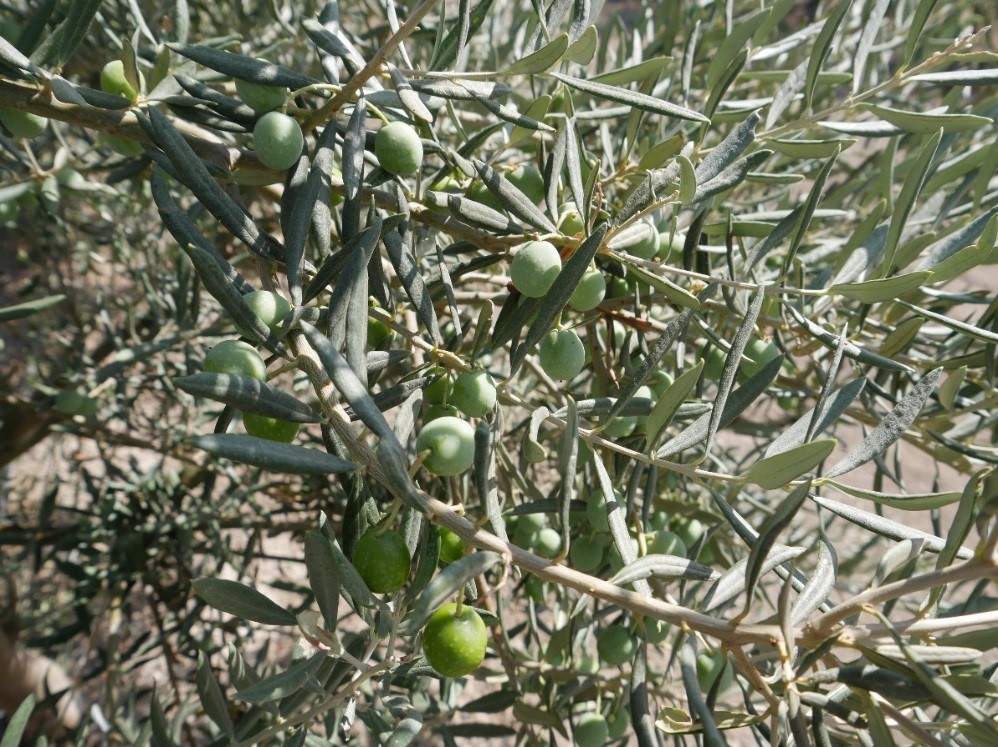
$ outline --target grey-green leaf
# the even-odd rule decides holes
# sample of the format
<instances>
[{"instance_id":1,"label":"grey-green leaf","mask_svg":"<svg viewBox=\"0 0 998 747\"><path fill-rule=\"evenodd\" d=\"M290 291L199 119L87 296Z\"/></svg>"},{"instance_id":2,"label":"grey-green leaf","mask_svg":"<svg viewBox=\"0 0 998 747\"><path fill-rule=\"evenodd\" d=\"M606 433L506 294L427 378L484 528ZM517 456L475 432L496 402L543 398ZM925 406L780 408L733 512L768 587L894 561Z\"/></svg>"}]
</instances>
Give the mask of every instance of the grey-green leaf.
<instances>
[{"instance_id":1,"label":"grey-green leaf","mask_svg":"<svg viewBox=\"0 0 998 747\"><path fill-rule=\"evenodd\" d=\"M236 581L217 578L202 578L192 581L192 586L195 593L211 607L243 619L269 625L296 625L296 619L292 613L281 607L257 590Z\"/></svg>"},{"instance_id":2,"label":"grey-green leaf","mask_svg":"<svg viewBox=\"0 0 998 747\"><path fill-rule=\"evenodd\" d=\"M326 475L350 471L359 468L356 464L322 451L289 444L276 442L248 435L232 434L214 434L194 437L190 441L191 445L208 452L214 456L253 465L278 473Z\"/></svg>"},{"instance_id":3,"label":"grey-green leaf","mask_svg":"<svg viewBox=\"0 0 998 747\"><path fill-rule=\"evenodd\" d=\"M902 437L907 429L914 421L925 402L932 393L943 371L941 367L927 373L906 396L887 414L876 428L868 434L866 438L826 473L828 477L835 477L850 471L878 456Z\"/></svg>"},{"instance_id":4,"label":"grey-green leaf","mask_svg":"<svg viewBox=\"0 0 998 747\"><path fill-rule=\"evenodd\" d=\"M177 386L192 395L216 400L246 412L298 423L312 423L319 422L321 417L317 412L291 395L253 377L237 374L199 373L174 380Z\"/></svg>"}]
</instances>

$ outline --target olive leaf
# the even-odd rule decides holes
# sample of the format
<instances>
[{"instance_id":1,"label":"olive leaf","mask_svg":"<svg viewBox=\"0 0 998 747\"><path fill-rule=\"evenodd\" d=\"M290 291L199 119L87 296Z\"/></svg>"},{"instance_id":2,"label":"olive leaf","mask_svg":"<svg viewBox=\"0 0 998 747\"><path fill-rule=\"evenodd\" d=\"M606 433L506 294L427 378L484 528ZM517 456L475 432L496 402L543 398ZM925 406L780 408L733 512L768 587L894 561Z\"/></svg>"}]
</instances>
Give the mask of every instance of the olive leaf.
<instances>
[{"instance_id":1,"label":"olive leaf","mask_svg":"<svg viewBox=\"0 0 998 747\"><path fill-rule=\"evenodd\" d=\"M242 619L269 625L296 625L295 615L281 607L257 590L236 581L216 578L200 578L192 581L192 588L199 597L212 607Z\"/></svg>"}]
</instances>

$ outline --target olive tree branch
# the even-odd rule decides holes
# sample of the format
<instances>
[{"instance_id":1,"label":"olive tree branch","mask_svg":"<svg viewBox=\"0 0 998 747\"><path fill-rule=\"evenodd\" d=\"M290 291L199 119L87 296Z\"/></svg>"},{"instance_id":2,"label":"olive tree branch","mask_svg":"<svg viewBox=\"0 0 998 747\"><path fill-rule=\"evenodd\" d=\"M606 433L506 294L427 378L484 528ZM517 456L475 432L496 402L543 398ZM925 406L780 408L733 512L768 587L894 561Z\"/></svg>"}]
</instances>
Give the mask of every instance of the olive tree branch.
<instances>
[{"instance_id":1,"label":"olive tree branch","mask_svg":"<svg viewBox=\"0 0 998 747\"><path fill-rule=\"evenodd\" d=\"M415 31L422 20L437 3L437 0L426 0L415 9L398 31L388 38L362 70L355 75L328 101L313 114L303 125L303 132L307 135L317 126L329 120L348 101L356 94L367 80L380 72L382 67L389 56L399 45Z\"/></svg>"},{"instance_id":2,"label":"olive tree branch","mask_svg":"<svg viewBox=\"0 0 998 747\"><path fill-rule=\"evenodd\" d=\"M835 607L806 625L804 635L804 645L810 645L823 639L833 633L834 626L843 619L861 611L868 606L879 604L905 595L960 581L987 578L998 578L998 567L976 559L938 571L934 571L898 581L879 587L870 589Z\"/></svg>"}]
</instances>

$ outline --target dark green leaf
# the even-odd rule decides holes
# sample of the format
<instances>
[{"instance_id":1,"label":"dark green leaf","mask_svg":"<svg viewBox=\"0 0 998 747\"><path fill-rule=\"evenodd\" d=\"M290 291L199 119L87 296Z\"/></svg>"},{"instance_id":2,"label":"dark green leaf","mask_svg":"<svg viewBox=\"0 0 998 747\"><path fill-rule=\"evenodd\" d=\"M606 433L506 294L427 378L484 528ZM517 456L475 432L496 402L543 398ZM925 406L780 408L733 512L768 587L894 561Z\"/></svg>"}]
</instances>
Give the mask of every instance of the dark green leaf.
<instances>
[{"instance_id":1,"label":"dark green leaf","mask_svg":"<svg viewBox=\"0 0 998 747\"><path fill-rule=\"evenodd\" d=\"M296 619L292 613L281 607L257 590L238 582L219 578L203 578L192 581L193 591L212 607L242 619L269 625L296 625Z\"/></svg>"}]
</instances>

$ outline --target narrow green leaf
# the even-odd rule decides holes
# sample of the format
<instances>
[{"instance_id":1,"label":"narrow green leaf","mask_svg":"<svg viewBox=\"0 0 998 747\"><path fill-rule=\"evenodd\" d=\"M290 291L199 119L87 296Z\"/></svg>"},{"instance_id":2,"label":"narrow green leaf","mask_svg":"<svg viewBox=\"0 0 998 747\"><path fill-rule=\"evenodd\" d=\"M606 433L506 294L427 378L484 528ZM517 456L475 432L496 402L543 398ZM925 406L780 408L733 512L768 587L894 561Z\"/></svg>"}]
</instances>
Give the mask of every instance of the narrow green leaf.
<instances>
[{"instance_id":1,"label":"narrow green leaf","mask_svg":"<svg viewBox=\"0 0 998 747\"><path fill-rule=\"evenodd\" d=\"M694 200L697 188L697 180L695 170L692 163L686 156L679 154L676 159L680 169L680 202L684 205L690 205Z\"/></svg>"},{"instance_id":2,"label":"narrow green leaf","mask_svg":"<svg viewBox=\"0 0 998 747\"><path fill-rule=\"evenodd\" d=\"M322 81L274 63L236 53L201 45L177 43L166 44L171 49L181 55L211 69L232 77L259 84L298 89L321 83Z\"/></svg>"},{"instance_id":3,"label":"narrow green leaf","mask_svg":"<svg viewBox=\"0 0 998 747\"><path fill-rule=\"evenodd\" d=\"M57 60L59 68L71 59L76 50L89 33L89 29L101 6L103 0L74 0L70 5L66 16L60 27L63 31L61 35Z\"/></svg>"},{"instance_id":4,"label":"narrow green leaf","mask_svg":"<svg viewBox=\"0 0 998 747\"><path fill-rule=\"evenodd\" d=\"M776 540L791 522L806 499L811 485L810 481L806 481L793 490L774 510L765 520L758 532L758 539L753 543L746 563L745 576L745 588L746 602L740 617L744 617L751 611L755 588L761 574L763 564L769 554L770 549L776 544ZM812 447L822 442L816 442L799 448ZM835 443L833 439L830 447L834 448ZM754 465L753 470L762 463ZM783 457L793 452L786 452Z\"/></svg>"},{"instance_id":5,"label":"narrow green leaf","mask_svg":"<svg viewBox=\"0 0 998 747\"><path fill-rule=\"evenodd\" d=\"M598 42L598 33L595 26L589 25L583 32L568 48L563 56L565 60L577 63L584 66L589 64L592 60L597 48Z\"/></svg>"},{"instance_id":6,"label":"narrow green leaf","mask_svg":"<svg viewBox=\"0 0 998 747\"><path fill-rule=\"evenodd\" d=\"M943 371L941 367L928 372L916 385L881 421L874 430L869 433L866 438L826 473L826 477L835 477L850 471L878 456L902 437L907 429L914 421L925 402L932 393Z\"/></svg>"},{"instance_id":7,"label":"narrow green leaf","mask_svg":"<svg viewBox=\"0 0 998 747\"><path fill-rule=\"evenodd\" d=\"M848 283L842 283L834 285L825 292L829 295L839 295L868 304L892 300L916 290L924 284L933 273L926 271L919 271L885 278Z\"/></svg>"},{"instance_id":8,"label":"narrow green leaf","mask_svg":"<svg viewBox=\"0 0 998 747\"><path fill-rule=\"evenodd\" d=\"M809 435L813 437L819 435L833 425L864 388L867 382L867 378L859 378L845 385L828 396L820 411L821 415L816 415L817 406L804 414L788 428L784 429L769 445L765 453L765 457L770 457L806 443Z\"/></svg>"},{"instance_id":9,"label":"narrow green leaf","mask_svg":"<svg viewBox=\"0 0 998 747\"><path fill-rule=\"evenodd\" d=\"M993 120L989 117L967 114L955 114L943 113L937 114L926 112L911 112L874 104L865 104L862 106L881 119L906 132L918 134L927 134L934 133L941 129L948 133L969 131L993 124Z\"/></svg>"},{"instance_id":10,"label":"narrow green leaf","mask_svg":"<svg viewBox=\"0 0 998 747\"><path fill-rule=\"evenodd\" d=\"M23 735L25 731L36 702L35 694L29 694L19 705L7 721L0 743L0 747L19 747Z\"/></svg>"},{"instance_id":11,"label":"narrow green leaf","mask_svg":"<svg viewBox=\"0 0 998 747\"><path fill-rule=\"evenodd\" d=\"M853 0L839 0L825 19L811 51L804 88L805 98L805 109L811 109L813 96L820 72L831 46L834 36L851 5Z\"/></svg>"},{"instance_id":12,"label":"narrow green leaf","mask_svg":"<svg viewBox=\"0 0 998 747\"><path fill-rule=\"evenodd\" d=\"M714 90L720 81L722 74L731 62L749 41L753 35L768 19L772 8L764 8L756 11L747 17L741 18L734 22L730 33L713 52L705 76L705 89Z\"/></svg>"},{"instance_id":13,"label":"narrow green leaf","mask_svg":"<svg viewBox=\"0 0 998 747\"><path fill-rule=\"evenodd\" d=\"M672 59L671 57L654 57L635 64L594 75L590 80L602 84L614 86L625 86L636 82L643 81L651 76L658 76Z\"/></svg>"},{"instance_id":14,"label":"narrow green leaf","mask_svg":"<svg viewBox=\"0 0 998 747\"><path fill-rule=\"evenodd\" d=\"M189 376L175 379L174 383L182 390L194 396L210 398L244 411L288 421L302 423L320 422L321 416L310 407L289 394L270 385L248 376L236 374L199 373Z\"/></svg>"},{"instance_id":15,"label":"narrow green leaf","mask_svg":"<svg viewBox=\"0 0 998 747\"><path fill-rule=\"evenodd\" d=\"M854 360L888 370L903 371L913 373L913 369L908 366L868 351L850 342L846 342L843 348L844 355ZM807 333L830 349L835 350L838 344L838 336L826 330L818 324L805 317L791 305L782 306Z\"/></svg>"},{"instance_id":16,"label":"narrow green leaf","mask_svg":"<svg viewBox=\"0 0 998 747\"><path fill-rule=\"evenodd\" d=\"M828 484L844 493L855 497L869 500L875 503L902 510L921 511L940 508L958 501L961 497L961 492L944 492L913 494L889 494L847 485L831 479L819 481L819 484Z\"/></svg>"},{"instance_id":17,"label":"narrow green leaf","mask_svg":"<svg viewBox=\"0 0 998 747\"><path fill-rule=\"evenodd\" d=\"M327 659L326 654L321 651L293 665L288 669L265 678L237 692L236 696L239 700L250 703L264 703L283 698L296 693L304 687Z\"/></svg>"},{"instance_id":18,"label":"narrow green leaf","mask_svg":"<svg viewBox=\"0 0 998 747\"><path fill-rule=\"evenodd\" d=\"M930 552L940 553L945 545L945 540L939 537L904 524L841 502L811 494L811 499L818 505L834 513L850 522L881 536L897 541L911 540L921 542L923 547ZM973 557L972 551L961 547L956 554L960 559L967 560Z\"/></svg>"},{"instance_id":19,"label":"narrow green leaf","mask_svg":"<svg viewBox=\"0 0 998 747\"><path fill-rule=\"evenodd\" d=\"M746 589L746 570L748 557L738 561L725 572L721 576L713 585L705 597L704 604L704 612L709 612L738 597ZM783 564L798 557L807 550L803 547L790 547L774 543L761 565L758 573L760 577L766 573Z\"/></svg>"},{"instance_id":20,"label":"narrow green leaf","mask_svg":"<svg viewBox=\"0 0 998 747\"><path fill-rule=\"evenodd\" d=\"M0 322L4 322L22 318L38 313L60 303L67 297L63 294L59 294L0 309Z\"/></svg>"},{"instance_id":21,"label":"narrow green leaf","mask_svg":"<svg viewBox=\"0 0 998 747\"><path fill-rule=\"evenodd\" d=\"M274 602L257 590L236 581L217 578L201 578L192 581L193 590L203 600L212 607L242 619L269 625L296 625L296 619L292 613Z\"/></svg>"},{"instance_id":22,"label":"narrow green leaf","mask_svg":"<svg viewBox=\"0 0 998 747\"><path fill-rule=\"evenodd\" d=\"M837 570L837 557L834 547L823 535L819 540L818 547L818 560L805 586L799 593L792 606L790 616L792 624L800 625L815 611L825 603L834 588Z\"/></svg>"},{"instance_id":23,"label":"narrow green leaf","mask_svg":"<svg viewBox=\"0 0 998 747\"><path fill-rule=\"evenodd\" d=\"M413 634L422 628L436 609L448 599L459 593L470 580L487 571L502 560L497 553L486 551L476 551L450 564L436 575L413 605L411 615L406 624L406 629Z\"/></svg>"},{"instance_id":24,"label":"narrow green leaf","mask_svg":"<svg viewBox=\"0 0 998 747\"><path fill-rule=\"evenodd\" d=\"M751 467L745 476L747 482L756 484L765 489L776 489L812 470L831 454L837 444L837 439L829 438L810 442L762 459Z\"/></svg>"},{"instance_id":25,"label":"narrow green leaf","mask_svg":"<svg viewBox=\"0 0 998 747\"><path fill-rule=\"evenodd\" d=\"M714 580L721 575L709 567L682 557L660 554L650 554L637 559L619 571L610 579L610 583L621 586L630 584L637 580L652 578L671 580L680 579L695 581Z\"/></svg>"},{"instance_id":26,"label":"narrow green leaf","mask_svg":"<svg viewBox=\"0 0 998 747\"><path fill-rule=\"evenodd\" d=\"M986 69L976 69L954 70L941 72L921 74L909 77L908 80L914 82L923 82L943 85L966 86L991 86L998 83L998 68L990 68Z\"/></svg>"},{"instance_id":27,"label":"narrow green leaf","mask_svg":"<svg viewBox=\"0 0 998 747\"><path fill-rule=\"evenodd\" d=\"M191 445L215 456L260 467L274 472L292 474L314 474L319 475L332 474L350 471L359 468L356 464L327 453L308 448L245 435L233 434L214 434L190 438Z\"/></svg>"},{"instance_id":28,"label":"narrow green leaf","mask_svg":"<svg viewBox=\"0 0 998 747\"><path fill-rule=\"evenodd\" d=\"M882 265L882 275L887 277L893 270L894 259L900 237L916 200L921 192L936 155L943 132L939 129L929 140L918 156L904 183L896 201L887 234Z\"/></svg>"},{"instance_id":29,"label":"narrow green leaf","mask_svg":"<svg viewBox=\"0 0 998 747\"><path fill-rule=\"evenodd\" d=\"M654 444L658 435L671 421L681 405L693 390L699 378L705 362L702 358L681 375L665 390L656 403L646 422L646 435L647 441L650 446Z\"/></svg>"},{"instance_id":30,"label":"narrow green leaf","mask_svg":"<svg viewBox=\"0 0 998 747\"><path fill-rule=\"evenodd\" d=\"M914 52L927 22L938 1L939 0L919 0L910 24L905 43L903 65L907 66L912 59Z\"/></svg>"},{"instance_id":31,"label":"narrow green leaf","mask_svg":"<svg viewBox=\"0 0 998 747\"><path fill-rule=\"evenodd\" d=\"M709 119L701 114L684 107L666 102L660 99L631 91L627 89L580 79L558 73L551 73L553 77L571 87L592 95L641 109L653 113L685 120L704 123L709 123Z\"/></svg>"},{"instance_id":32,"label":"narrow green leaf","mask_svg":"<svg viewBox=\"0 0 998 747\"><path fill-rule=\"evenodd\" d=\"M569 37L567 31L557 36L538 50L512 63L504 72L510 75L529 75L543 72L555 66L563 57L569 46Z\"/></svg>"},{"instance_id":33,"label":"narrow green leaf","mask_svg":"<svg viewBox=\"0 0 998 747\"><path fill-rule=\"evenodd\" d=\"M231 739L235 739L235 733L228 709L228 704L215 676L212 671L204 652L199 652L195 682L201 704L206 715L222 730L223 734Z\"/></svg>"},{"instance_id":34,"label":"narrow green leaf","mask_svg":"<svg viewBox=\"0 0 998 747\"><path fill-rule=\"evenodd\" d=\"M321 531L313 529L306 532L304 540L304 558L307 571L309 584L323 618L326 630L335 630L338 618L338 611L340 596L340 578L332 544Z\"/></svg>"}]
</instances>

